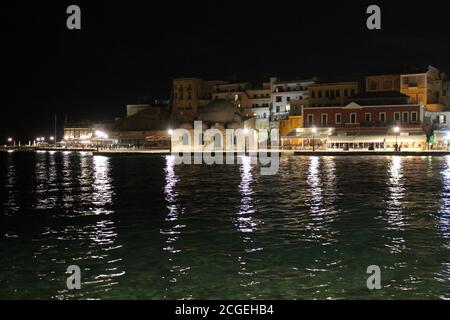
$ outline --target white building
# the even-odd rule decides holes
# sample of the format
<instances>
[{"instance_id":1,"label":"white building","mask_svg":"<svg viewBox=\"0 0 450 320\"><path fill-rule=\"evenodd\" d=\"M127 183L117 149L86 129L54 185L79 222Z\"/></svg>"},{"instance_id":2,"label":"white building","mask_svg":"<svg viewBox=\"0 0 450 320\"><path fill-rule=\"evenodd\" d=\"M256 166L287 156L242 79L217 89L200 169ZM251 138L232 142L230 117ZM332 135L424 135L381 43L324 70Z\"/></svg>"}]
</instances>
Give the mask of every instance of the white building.
<instances>
[{"instance_id":1,"label":"white building","mask_svg":"<svg viewBox=\"0 0 450 320\"><path fill-rule=\"evenodd\" d=\"M271 114L272 120L277 120L285 118L289 116L290 108L290 102L294 100L304 100L309 98L308 88L310 85L315 83L315 79L301 80L283 81L275 77L270 78L271 99L271 103L272 107Z\"/></svg>"}]
</instances>

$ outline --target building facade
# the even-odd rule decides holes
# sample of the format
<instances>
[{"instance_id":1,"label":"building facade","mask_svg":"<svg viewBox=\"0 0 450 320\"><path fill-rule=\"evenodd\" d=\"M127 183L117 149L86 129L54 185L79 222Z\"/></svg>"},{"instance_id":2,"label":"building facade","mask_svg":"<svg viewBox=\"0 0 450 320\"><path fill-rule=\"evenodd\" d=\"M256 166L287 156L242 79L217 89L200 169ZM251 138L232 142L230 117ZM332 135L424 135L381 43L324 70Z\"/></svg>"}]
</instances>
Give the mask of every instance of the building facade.
<instances>
[{"instance_id":1,"label":"building facade","mask_svg":"<svg viewBox=\"0 0 450 320\"><path fill-rule=\"evenodd\" d=\"M410 102L414 104L421 104L425 106L428 111L441 111L449 107L448 86L445 74L438 69L432 66L428 66L423 68L412 68L400 70L396 73L370 75L366 77L366 92L373 92L397 91L410 97Z\"/></svg>"},{"instance_id":2,"label":"building facade","mask_svg":"<svg viewBox=\"0 0 450 320\"><path fill-rule=\"evenodd\" d=\"M206 105L212 98L212 92L217 85L224 84L227 82L223 81L208 81L198 78L178 78L173 80L173 84L171 102L171 109L172 119L177 122L193 121L199 115L199 108Z\"/></svg>"},{"instance_id":3,"label":"building facade","mask_svg":"<svg viewBox=\"0 0 450 320\"><path fill-rule=\"evenodd\" d=\"M281 79L274 77L270 78L271 102L271 116L272 120L277 121L289 117L291 106L291 101L307 100L309 97L309 92L308 90L309 86L315 83L315 79L301 80L282 81Z\"/></svg>"},{"instance_id":4,"label":"building facade","mask_svg":"<svg viewBox=\"0 0 450 320\"><path fill-rule=\"evenodd\" d=\"M359 82L338 82L334 83L319 83L313 84L309 86L309 98L308 103L309 107L343 106L346 105L350 98L355 96L360 93L360 86Z\"/></svg>"}]
</instances>

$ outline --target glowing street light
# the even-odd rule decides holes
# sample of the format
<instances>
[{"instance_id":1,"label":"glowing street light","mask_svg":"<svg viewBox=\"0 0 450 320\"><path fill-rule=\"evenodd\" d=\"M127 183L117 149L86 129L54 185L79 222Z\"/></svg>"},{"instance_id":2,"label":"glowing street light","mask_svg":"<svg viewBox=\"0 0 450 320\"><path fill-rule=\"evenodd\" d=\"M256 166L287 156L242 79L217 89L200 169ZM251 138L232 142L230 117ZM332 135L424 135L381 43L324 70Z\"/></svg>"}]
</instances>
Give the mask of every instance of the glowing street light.
<instances>
[{"instance_id":1,"label":"glowing street light","mask_svg":"<svg viewBox=\"0 0 450 320\"><path fill-rule=\"evenodd\" d=\"M393 127L395 128L393 129L396 134L396 139L395 150L398 151L398 136L400 132L400 127L396 126L397 127Z\"/></svg>"}]
</instances>

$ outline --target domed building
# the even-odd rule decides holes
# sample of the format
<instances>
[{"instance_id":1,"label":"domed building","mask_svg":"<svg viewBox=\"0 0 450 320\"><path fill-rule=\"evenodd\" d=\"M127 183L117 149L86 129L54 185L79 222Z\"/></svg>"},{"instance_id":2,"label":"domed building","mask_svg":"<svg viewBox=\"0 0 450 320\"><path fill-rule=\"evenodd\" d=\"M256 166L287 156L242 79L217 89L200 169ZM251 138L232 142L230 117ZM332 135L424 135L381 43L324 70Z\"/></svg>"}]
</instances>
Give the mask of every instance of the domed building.
<instances>
[{"instance_id":1,"label":"domed building","mask_svg":"<svg viewBox=\"0 0 450 320\"><path fill-rule=\"evenodd\" d=\"M230 102L225 100L214 100L206 106L200 110L198 120L207 123L211 125L217 124L221 124L225 126L230 123L237 123L241 124L244 120L244 117L240 110L237 106Z\"/></svg>"},{"instance_id":2,"label":"domed building","mask_svg":"<svg viewBox=\"0 0 450 320\"><path fill-rule=\"evenodd\" d=\"M219 100L221 99L212 101L211 102L199 110L199 115L195 121L200 121L202 124L202 130L203 132L209 129L216 131L213 141L203 141L203 137L194 137L194 123L181 123L178 125L178 129L183 129L189 132L190 138L175 139L173 143L173 148L175 149L187 151L193 143L191 139L201 139L203 143L201 147L204 148L214 143L214 150L224 150L226 143L227 135L226 130L255 129L255 118L246 118L242 112L242 110L232 103L226 100ZM230 145L235 145L236 141L232 141Z\"/></svg>"}]
</instances>

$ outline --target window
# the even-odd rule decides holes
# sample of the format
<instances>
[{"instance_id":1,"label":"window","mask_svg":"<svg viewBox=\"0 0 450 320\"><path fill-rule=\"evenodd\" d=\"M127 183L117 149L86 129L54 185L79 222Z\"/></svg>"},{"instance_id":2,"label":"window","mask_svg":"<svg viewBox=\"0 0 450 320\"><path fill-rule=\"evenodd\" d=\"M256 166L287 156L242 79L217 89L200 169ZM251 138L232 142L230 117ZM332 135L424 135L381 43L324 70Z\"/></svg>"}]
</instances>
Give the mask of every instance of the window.
<instances>
[{"instance_id":1,"label":"window","mask_svg":"<svg viewBox=\"0 0 450 320\"><path fill-rule=\"evenodd\" d=\"M384 80L383 89L387 90L392 89L393 89L393 84L392 80L386 80L385 82Z\"/></svg>"},{"instance_id":2,"label":"window","mask_svg":"<svg viewBox=\"0 0 450 320\"><path fill-rule=\"evenodd\" d=\"M322 92L320 89L318 92L318 98L322 98Z\"/></svg>"},{"instance_id":3,"label":"window","mask_svg":"<svg viewBox=\"0 0 450 320\"><path fill-rule=\"evenodd\" d=\"M411 112L411 122L413 123L417 123L418 121L418 113L416 112Z\"/></svg>"},{"instance_id":4,"label":"window","mask_svg":"<svg viewBox=\"0 0 450 320\"><path fill-rule=\"evenodd\" d=\"M351 113L350 116L350 123L355 124L357 123L357 114L355 113Z\"/></svg>"},{"instance_id":5,"label":"window","mask_svg":"<svg viewBox=\"0 0 450 320\"><path fill-rule=\"evenodd\" d=\"M402 117L402 123L404 124L408 124L409 122L409 113L407 112L403 112Z\"/></svg>"},{"instance_id":6,"label":"window","mask_svg":"<svg viewBox=\"0 0 450 320\"><path fill-rule=\"evenodd\" d=\"M394 115L394 122L396 122L400 121L400 112L395 112Z\"/></svg>"},{"instance_id":7,"label":"window","mask_svg":"<svg viewBox=\"0 0 450 320\"><path fill-rule=\"evenodd\" d=\"M342 115L339 113L338 112L335 116L335 124L338 125L342 123Z\"/></svg>"},{"instance_id":8,"label":"window","mask_svg":"<svg viewBox=\"0 0 450 320\"><path fill-rule=\"evenodd\" d=\"M375 81L370 81L370 86L369 84L370 90L377 90L377 82Z\"/></svg>"},{"instance_id":9,"label":"window","mask_svg":"<svg viewBox=\"0 0 450 320\"><path fill-rule=\"evenodd\" d=\"M323 126L327 126L328 124L328 114L322 114L321 117L321 125Z\"/></svg>"},{"instance_id":10,"label":"window","mask_svg":"<svg viewBox=\"0 0 450 320\"><path fill-rule=\"evenodd\" d=\"M311 91L311 97L314 98L316 97L315 91Z\"/></svg>"},{"instance_id":11,"label":"window","mask_svg":"<svg viewBox=\"0 0 450 320\"><path fill-rule=\"evenodd\" d=\"M288 103L289 102L291 101L291 97L287 97L286 99Z\"/></svg>"},{"instance_id":12,"label":"window","mask_svg":"<svg viewBox=\"0 0 450 320\"><path fill-rule=\"evenodd\" d=\"M335 92L336 97L338 97L339 99L340 95L340 90L336 90L336 94Z\"/></svg>"},{"instance_id":13,"label":"window","mask_svg":"<svg viewBox=\"0 0 450 320\"><path fill-rule=\"evenodd\" d=\"M355 90L353 89L351 89L351 96L355 96Z\"/></svg>"},{"instance_id":14,"label":"window","mask_svg":"<svg viewBox=\"0 0 450 320\"><path fill-rule=\"evenodd\" d=\"M277 103L282 102L282 97L281 96L277 96L276 98L276 102L279 102Z\"/></svg>"},{"instance_id":15,"label":"window","mask_svg":"<svg viewBox=\"0 0 450 320\"><path fill-rule=\"evenodd\" d=\"M371 122L371 117L372 119L371 114L371 113L365 113L365 122Z\"/></svg>"},{"instance_id":16,"label":"window","mask_svg":"<svg viewBox=\"0 0 450 320\"><path fill-rule=\"evenodd\" d=\"M308 125L313 125L313 115L311 114L309 114L307 118L307 121Z\"/></svg>"},{"instance_id":17,"label":"window","mask_svg":"<svg viewBox=\"0 0 450 320\"><path fill-rule=\"evenodd\" d=\"M280 106L277 106L276 108L276 112L279 113L280 111Z\"/></svg>"},{"instance_id":18,"label":"window","mask_svg":"<svg viewBox=\"0 0 450 320\"><path fill-rule=\"evenodd\" d=\"M344 89L344 96L347 97L348 97L348 89Z\"/></svg>"},{"instance_id":19,"label":"window","mask_svg":"<svg viewBox=\"0 0 450 320\"><path fill-rule=\"evenodd\" d=\"M326 90L325 93L325 97L327 97L327 99L330 95L329 90Z\"/></svg>"},{"instance_id":20,"label":"window","mask_svg":"<svg viewBox=\"0 0 450 320\"><path fill-rule=\"evenodd\" d=\"M379 117L379 121L383 123L387 122L386 121L386 113L384 112L380 112Z\"/></svg>"}]
</instances>

